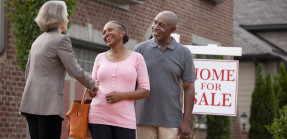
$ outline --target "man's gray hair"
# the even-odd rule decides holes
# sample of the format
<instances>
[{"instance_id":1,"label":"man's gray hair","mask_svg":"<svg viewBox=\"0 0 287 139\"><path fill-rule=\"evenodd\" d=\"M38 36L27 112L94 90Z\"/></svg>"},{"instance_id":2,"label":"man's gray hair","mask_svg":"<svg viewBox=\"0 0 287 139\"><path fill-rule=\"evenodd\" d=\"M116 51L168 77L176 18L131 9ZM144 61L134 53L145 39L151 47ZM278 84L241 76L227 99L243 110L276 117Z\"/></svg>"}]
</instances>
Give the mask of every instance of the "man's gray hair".
<instances>
[{"instance_id":1,"label":"man's gray hair","mask_svg":"<svg viewBox=\"0 0 287 139\"><path fill-rule=\"evenodd\" d=\"M63 22L68 20L67 17L68 13L67 12L67 7L65 2L63 1L49 1L45 3L44 3L40 9L36 18L35 19L36 22L42 31L46 32L47 31L57 29L63 24Z\"/></svg>"}]
</instances>

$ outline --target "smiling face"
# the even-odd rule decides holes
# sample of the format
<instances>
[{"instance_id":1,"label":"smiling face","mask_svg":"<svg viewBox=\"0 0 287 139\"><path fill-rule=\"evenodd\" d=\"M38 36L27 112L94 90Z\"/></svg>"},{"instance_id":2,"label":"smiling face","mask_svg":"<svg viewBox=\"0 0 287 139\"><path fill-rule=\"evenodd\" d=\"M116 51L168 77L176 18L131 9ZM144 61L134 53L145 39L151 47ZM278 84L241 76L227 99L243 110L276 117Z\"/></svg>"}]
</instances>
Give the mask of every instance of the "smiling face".
<instances>
[{"instance_id":1,"label":"smiling face","mask_svg":"<svg viewBox=\"0 0 287 139\"><path fill-rule=\"evenodd\" d=\"M159 42L163 42L164 44L164 42L169 40L170 38L171 32L172 34L175 30L176 29L175 26L172 25L171 22L170 16L166 14L158 14L154 20L154 22L152 26L152 34L156 41Z\"/></svg>"},{"instance_id":2,"label":"smiling face","mask_svg":"<svg viewBox=\"0 0 287 139\"><path fill-rule=\"evenodd\" d=\"M104 26L103 33L103 39L106 44L111 47L112 47L120 43L123 43L122 38L124 34L124 30L123 32L119 27L120 26L116 24L111 22L109 22Z\"/></svg>"}]
</instances>

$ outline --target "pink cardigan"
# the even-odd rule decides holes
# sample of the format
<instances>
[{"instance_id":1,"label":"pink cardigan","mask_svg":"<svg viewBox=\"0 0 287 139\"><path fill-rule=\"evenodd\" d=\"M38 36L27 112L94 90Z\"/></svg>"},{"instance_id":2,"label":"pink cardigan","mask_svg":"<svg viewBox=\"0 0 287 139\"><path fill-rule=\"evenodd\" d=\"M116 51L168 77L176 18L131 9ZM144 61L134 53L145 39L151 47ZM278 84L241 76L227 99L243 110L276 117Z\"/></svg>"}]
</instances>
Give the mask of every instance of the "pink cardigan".
<instances>
[{"instance_id":1,"label":"pink cardigan","mask_svg":"<svg viewBox=\"0 0 287 139\"><path fill-rule=\"evenodd\" d=\"M98 124L102 124L132 129L136 129L136 120L135 113L134 100L123 100L116 103L110 104L105 100L105 94L115 91L124 92L130 92L135 91L136 81L138 84L139 88L150 90L150 87L148 74L146 64L142 55L136 52L132 52L130 56L126 60L119 62L110 62L106 57L106 53L101 53L96 57L92 73L92 77L100 82L99 90L96 95L93 99L90 107L89 116L89 123Z\"/></svg>"}]
</instances>

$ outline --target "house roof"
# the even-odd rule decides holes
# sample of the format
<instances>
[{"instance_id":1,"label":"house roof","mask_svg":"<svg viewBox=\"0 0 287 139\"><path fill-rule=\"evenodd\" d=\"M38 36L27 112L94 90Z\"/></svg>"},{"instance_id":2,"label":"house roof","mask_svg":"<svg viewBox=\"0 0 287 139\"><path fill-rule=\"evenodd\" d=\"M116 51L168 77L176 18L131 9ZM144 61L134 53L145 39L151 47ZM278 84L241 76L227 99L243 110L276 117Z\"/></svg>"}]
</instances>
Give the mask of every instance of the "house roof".
<instances>
[{"instance_id":1,"label":"house roof","mask_svg":"<svg viewBox=\"0 0 287 139\"><path fill-rule=\"evenodd\" d=\"M234 20L237 22L241 25L259 25L278 24L287 24L287 0L234 0Z\"/></svg>"},{"instance_id":2,"label":"house roof","mask_svg":"<svg viewBox=\"0 0 287 139\"><path fill-rule=\"evenodd\" d=\"M276 47L273 46L249 31L255 30L253 31L265 29L277 29L286 28L287 22L287 0L234 0L234 47L242 47L242 58L250 59L255 57L262 59L277 59L279 58L287 61L286 53Z\"/></svg>"},{"instance_id":3,"label":"house roof","mask_svg":"<svg viewBox=\"0 0 287 139\"><path fill-rule=\"evenodd\" d=\"M286 61L287 61L287 56L280 50L279 49L272 46L251 33L247 31L243 28L239 26L239 24L235 22L234 25L234 46L237 47L241 47L242 49L242 55L248 58L256 56L265 59L280 58Z\"/></svg>"},{"instance_id":4,"label":"house roof","mask_svg":"<svg viewBox=\"0 0 287 139\"><path fill-rule=\"evenodd\" d=\"M270 46L252 34L241 27L236 23L234 23L234 46L238 47L242 47L242 51L243 55L257 54L268 53L272 50Z\"/></svg>"}]
</instances>

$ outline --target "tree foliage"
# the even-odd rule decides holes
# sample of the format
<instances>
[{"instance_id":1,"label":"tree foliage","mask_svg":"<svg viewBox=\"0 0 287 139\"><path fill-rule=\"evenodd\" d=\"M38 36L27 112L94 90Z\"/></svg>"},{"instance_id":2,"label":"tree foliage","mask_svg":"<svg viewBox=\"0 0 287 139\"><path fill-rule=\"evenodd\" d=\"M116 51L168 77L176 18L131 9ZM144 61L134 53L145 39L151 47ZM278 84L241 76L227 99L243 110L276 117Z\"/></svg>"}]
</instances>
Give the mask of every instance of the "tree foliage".
<instances>
[{"instance_id":1,"label":"tree foliage","mask_svg":"<svg viewBox=\"0 0 287 139\"><path fill-rule=\"evenodd\" d=\"M8 10L7 15L8 19L12 22L13 28L13 33L15 37L16 51L16 61L20 69L25 70L25 67L27 62L30 49L33 42L42 32L34 20L36 18L38 11L43 4L49 0L6 0L7 5L5 6ZM75 0L62 0L65 1L68 9L68 13L70 16L75 5Z\"/></svg>"},{"instance_id":2,"label":"tree foliage","mask_svg":"<svg viewBox=\"0 0 287 139\"><path fill-rule=\"evenodd\" d=\"M275 75L274 78L274 82L273 84L276 97L276 111L277 109L279 113L277 113L278 117L274 119L274 122L266 127L273 135L274 138L279 139L286 139L287 137L287 78L286 69L283 62L281 62L279 66L279 71L278 75ZM284 109L283 107L284 105Z\"/></svg>"},{"instance_id":3,"label":"tree foliage","mask_svg":"<svg viewBox=\"0 0 287 139\"><path fill-rule=\"evenodd\" d=\"M231 121L230 117L226 116L222 116L208 115L207 118L207 135L206 139L230 139L231 137Z\"/></svg>"},{"instance_id":4,"label":"tree foliage","mask_svg":"<svg viewBox=\"0 0 287 139\"><path fill-rule=\"evenodd\" d=\"M266 126L268 130L272 133L274 138L277 139L286 139L287 137L287 105L286 105L282 108L284 109L280 109L279 112L280 117L279 118L274 120L274 122L270 125Z\"/></svg>"},{"instance_id":5,"label":"tree foliage","mask_svg":"<svg viewBox=\"0 0 287 139\"><path fill-rule=\"evenodd\" d=\"M279 67L279 71L278 75L274 76L274 89L278 103L278 109L282 109L287 103L287 76L286 69L283 62L281 62Z\"/></svg>"},{"instance_id":6,"label":"tree foliage","mask_svg":"<svg viewBox=\"0 0 287 139\"><path fill-rule=\"evenodd\" d=\"M269 139L272 137L271 135L265 127L267 125L271 123L275 116L275 106L276 108L275 101L275 97L270 73L269 72L265 79L264 78L262 72L262 66L260 63L257 68L256 83L256 85L252 95L251 111L251 115L249 121L251 126L249 132L249 138L252 139L259 139L257 138L264 139Z\"/></svg>"}]
</instances>

